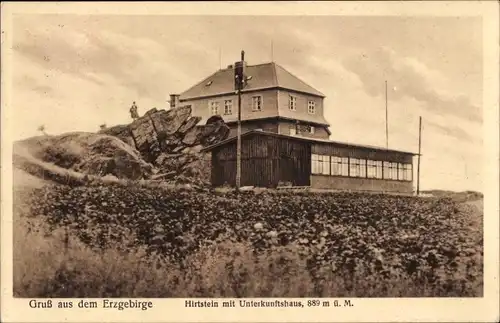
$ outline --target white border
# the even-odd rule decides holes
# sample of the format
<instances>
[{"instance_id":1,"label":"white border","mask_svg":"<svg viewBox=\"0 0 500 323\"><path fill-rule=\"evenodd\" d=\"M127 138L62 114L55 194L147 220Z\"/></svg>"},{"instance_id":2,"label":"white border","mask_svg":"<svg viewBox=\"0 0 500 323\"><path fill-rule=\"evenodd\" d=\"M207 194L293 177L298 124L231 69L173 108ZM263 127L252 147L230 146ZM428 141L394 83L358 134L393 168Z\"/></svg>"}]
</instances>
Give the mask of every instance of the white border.
<instances>
[{"instance_id":1,"label":"white border","mask_svg":"<svg viewBox=\"0 0 500 323\"><path fill-rule=\"evenodd\" d=\"M63 320L69 322L95 322L110 321L133 322L139 321L158 322L174 321L179 322L266 322L277 321L300 322L341 321L345 322L360 321L410 321L414 322L455 321L498 321L499 287L498 275L499 271L498 243L499 231L499 174L498 169L499 157L499 102L499 46L498 2L356 2L241 2L209 3L205 2L161 3L62 3L2 3L2 107L1 111L2 149L2 194L1 205L2 261L1 298L2 322L58 322ZM485 280L484 297L475 299L456 298L436 299L354 299L355 308L251 309L202 309L184 308L182 299L154 299L155 308L145 311L122 311L98 309L89 311L75 309L71 310L34 310L27 307L28 300L12 298L12 154L9 119L15 108L9 105L11 89L10 68L12 31L11 22L12 15L17 13L98 14L169 15L344 15L367 16L483 16L484 90L483 102L484 120L484 154L485 198L484 202Z\"/></svg>"}]
</instances>

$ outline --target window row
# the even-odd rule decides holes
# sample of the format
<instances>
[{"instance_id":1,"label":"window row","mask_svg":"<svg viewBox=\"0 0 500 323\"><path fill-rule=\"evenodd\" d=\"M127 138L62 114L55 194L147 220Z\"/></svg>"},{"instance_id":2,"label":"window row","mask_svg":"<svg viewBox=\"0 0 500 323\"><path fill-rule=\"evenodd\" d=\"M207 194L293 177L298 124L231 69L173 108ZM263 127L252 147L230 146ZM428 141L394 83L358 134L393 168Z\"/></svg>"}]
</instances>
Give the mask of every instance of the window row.
<instances>
[{"instance_id":1,"label":"window row","mask_svg":"<svg viewBox=\"0 0 500 323\"><path fill-rule=\"evenodd\" d=\"M253 111L261 111L262 109L262 96L253 96L251 100L252 108ZM209 111L211 115L220 115L220 102L216 101L210 101L209 104ZM229 115L233 114L233 100L224 100L223 113L225 115Z\"/></svg>"},{"instance_id":2,"label":"window row","mask_svg":"<svg viewBox=\"0 0 500 323\"><path fill-rule=\"evenodd\" d=\"M213 115L220 115L220 105L218 101L210 101L209 104L210 114ZM223 113L225 115L231 115L233 112L233 100L224 100Z\"/></svg>"},{"instance_id":3,"label":"window row","mask_svg":"<svg viewBox=\"0 0 500 323\"><path fill-rule=\"evenodd\" d=\"M290 95L289 98L289 109L293 111L296 111L297 109L297 97L292 95ZM309 114L315 114L316 102L311 100L308 101L307 110Z\"/></svg>"},{"instance_id":4,"label":"window row","mask_svg":"<svg viewBox=\"0 0 500 323\"><path fill-rule=\"evenodd\" d=\"M263 105L262 96L258 95L253 97L252 95L251 102L252 111L261 111ZM210 101L209 104L210 115L219 115L221 111L220 110L220 103L217 101ZM224 100L223 113L225 115L231 115L233 112L233 100ZM290 110L296 111L297 107L297 97L291 95L289 98L289 106ZM307 109L309 114L315 114L315 108L316 106L315 101L308 101Z\"/></svg>"},{"instance_id":5,"label":"window row","mask_svg":"<svg viewBox=\"0 0 500 323\"><path fill-rule=\"evenodd\" d=\"M368 178L410 181L413 179L413 175L412 164L371 160L324 155L312 154L312 174L355 177Z\"/></svg>"}]
</instances>

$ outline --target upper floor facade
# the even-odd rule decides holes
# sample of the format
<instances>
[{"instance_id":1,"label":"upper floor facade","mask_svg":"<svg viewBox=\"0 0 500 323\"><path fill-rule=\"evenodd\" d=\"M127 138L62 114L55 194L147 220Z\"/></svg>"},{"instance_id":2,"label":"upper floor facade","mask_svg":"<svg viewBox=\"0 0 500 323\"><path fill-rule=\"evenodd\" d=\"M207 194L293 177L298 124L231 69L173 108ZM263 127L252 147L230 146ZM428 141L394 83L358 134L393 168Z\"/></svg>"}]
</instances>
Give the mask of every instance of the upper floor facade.
<instances>
[{"instance_id":1,"label":"upper floor facade","mask_svg":"<svg viewBox=\"0 0 500 323\"><path fill-rule=\"evenodd\" d=\"M241 117L242 123L248 124L251 129L253 124L268 128L276 128L277 132L287 134L302 134L322 138L329 138L329 125L324 116L324 95L294 76L276 63L268 63L246 67L246 74L253 76L241 94ZM193 115L200 116L204 121L213 115L220 115L229 125L238 121L238 96L234 89L234 72L232 66L226 69L218 71L173 99L180 105L191 105ZM305 127L308 131L302 131Z\"/></svg>"}]
</instances>

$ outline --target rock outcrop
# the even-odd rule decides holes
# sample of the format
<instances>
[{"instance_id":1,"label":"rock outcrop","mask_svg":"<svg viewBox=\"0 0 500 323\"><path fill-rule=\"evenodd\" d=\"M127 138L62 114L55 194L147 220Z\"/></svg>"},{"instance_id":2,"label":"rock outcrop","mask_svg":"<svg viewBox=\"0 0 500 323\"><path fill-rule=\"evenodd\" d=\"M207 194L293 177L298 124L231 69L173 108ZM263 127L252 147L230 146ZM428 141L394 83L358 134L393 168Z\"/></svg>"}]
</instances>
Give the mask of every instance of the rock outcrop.
<instances>
[{"instance_id":1,"label":"rock outcrop","mask_svg":"<svg viewBox=\"0 0 500 323\"><path fill-rule=\"evenodd\" d=\"M197 125L202 118L191 115L192 111L190 105L169 110L162 110L152 109L145 113L144 115L128 125L121 125L101 130L100 133L115 136L138 150L144 159L148 162L158 165L157 160L160 155L181 153L188 148L199 146L204 147L218 142L227 138L229 134L229 128L225 123L221 117L210 118L205 125Z\"/></svg>"},{"instance_id":2,"label":"rock outcrop","mask_svg":"<svg viewBox=\"0 0 500 323\"><path fill-rule=\"evenodd\" d=\"M134 180L146 179L195 184L208 184L210 174L210 156L200 152L202 148L227 138L230 130L221 117L211 117L205 125L198 125L201 117L191 116L191 107L181 107L166 111L153 109L130 124L103 129L97 133L76 132L55 136L39 136L16 142L14 148L14 162L18 167L36 176L46 173L59 182L66 177L64 170L76 173L71 176L75 185L85 183L84 176L109 177ZM50 165L54 165L54 169L50 170Z\"/></svg>"},{"instance_id":3,"label":"rock outcrop","mask_svg":"<svg viewBox=\"0 0 500 323\"><path fill-rule=\"evenodd\" d=\"M130 179L135 180L149 178L153 172L153 166L142 159L138 151L117 138L108 135L91 133L77 132L54 136L45 136L35 137L14 143L14 161L38 160L44 163L52 164L61 168L83 174L103 177L106 176L113 176L120 179Z\"/></svg>"}]
</instances>

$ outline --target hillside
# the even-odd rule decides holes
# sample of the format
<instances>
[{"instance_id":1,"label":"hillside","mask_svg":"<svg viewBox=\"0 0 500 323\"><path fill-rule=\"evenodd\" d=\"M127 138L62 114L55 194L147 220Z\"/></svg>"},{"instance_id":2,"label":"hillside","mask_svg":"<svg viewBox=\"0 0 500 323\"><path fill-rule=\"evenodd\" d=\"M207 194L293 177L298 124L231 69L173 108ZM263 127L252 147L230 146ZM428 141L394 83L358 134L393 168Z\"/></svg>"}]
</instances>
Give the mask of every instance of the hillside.
<instances>
[{"instance_id":1,"label":"hillside","mask_svg":"<svg viewBox=\"0 0 500 323\"><path fill-rule=\"evenodd\" d=\"M321 194L271 191L238 193L233 191L222 193L204 189L189 190L154 188L137 185L96 184L84 186L49 185L19 192L14 199L17 219L43 220L53 234L65 227L73 241L66 250L89 248L90 254L142 254L141 260L158 259L166 272L160 276L171 285L168 290L147 290L123 293L119 287L97 294L89 290L85 297L118 296L157 297L182 295L197 296L234 296L240 293L246 296L283 296L292 297L317 293L322 295L389 296L482 296L482 216L468 206L449 199L435 199L370 194L336 193ZM301 292L296 285L286 290L275 291L249 286L256 278L244 278L255 269L253 261L258 261L258 266L278 266L272 271L258 274L270 284L274 279L283 288L281 278L292 281L299 275L311 283ZM234 285L215 287L216 281L212 279L198 281L196 289L182 287L184 283L197 281L198 266L208 266L222 276L215 280L233 281ZM63 290L57 277L51 277L51 296L81 295L80 285L71 285L72 291ZM65 275L91 274L64 267ZM337 290L330 289L333 282L345 284ZM17 293L27 296L24 291L21 284ZM233 266L231 272L223 272L227 266ZM26 235L21 229L16 235Z\"/></svg>"},{"instance_id":2,"label":"hillside","mask_svg":"<svg viewBox=\"0 0 500 323\"><path fill-rule=\"evenodd\" d=\"M227 137L229 128L217 117L209 119L206 125L196 125L198 118L190 116L190 109L181 108L170 110L152 110L131 124L112 127L96 133L75 132L56 136L40 136L17 142L14 147L14 294L19 297L251 297L353 296L362 297L483 296L483 271L482 196L474 192L454 193L433 191L433 197L423 197L341 192L286 192L262 189L239 192L230 189L215 190L206 185L210 167L209 160L199 149Z\"/></svg>"},{"instance_id":3,"label":"hillside","mask_svg":"<svg viewBox=\"0 0 500 323\"><path fill-rule=\"evenodd\" d=\"M220 117L210 118L205 125L197 125L201 118L191 116L191 107L181 107L169 110L150 110L143 116L129 124L116 126L102 130L98 133L76 132L53 136L46 135L25 139L14 144L13 155L14 166L34 176L62 184L83 185L89 182L101 181L105 178L119 180L162 180L166 182L180 183L207 184L209 176L209 156L199 152L203 147L227 138L230 130Z\"/></svg>"},{"instance_id":4,"label":"hillside","mask_svg":"<svg viewBox=\"0 0 500 323\"><path fill-rule=\"evenodd\" d=\"M473 191L463 191L461 192L445 190L427 190L421 192L422 194L429 195L435 197L447 198L451 198L457 201L464 202L473 201L477 201L483 199L483 194L479 192Z\"/></svg>"}]
</instances>

